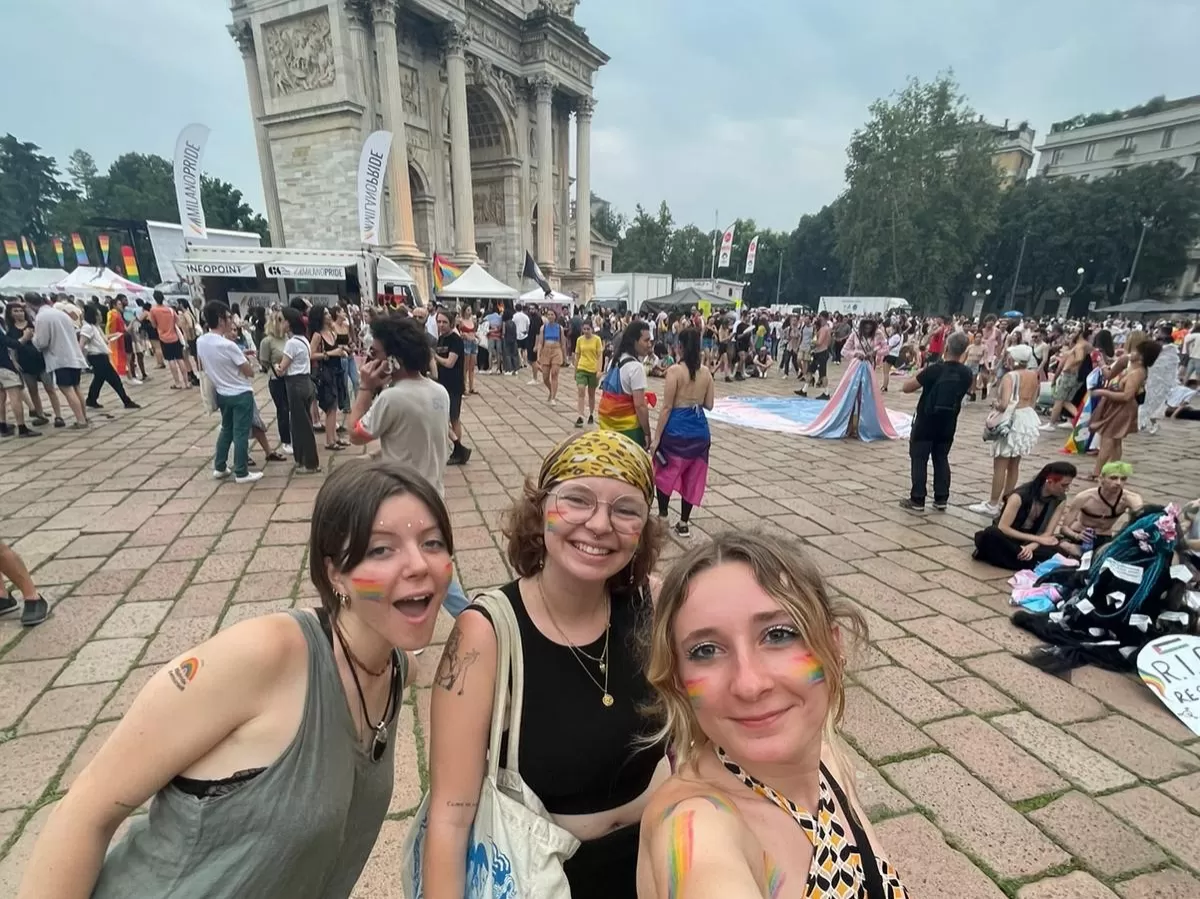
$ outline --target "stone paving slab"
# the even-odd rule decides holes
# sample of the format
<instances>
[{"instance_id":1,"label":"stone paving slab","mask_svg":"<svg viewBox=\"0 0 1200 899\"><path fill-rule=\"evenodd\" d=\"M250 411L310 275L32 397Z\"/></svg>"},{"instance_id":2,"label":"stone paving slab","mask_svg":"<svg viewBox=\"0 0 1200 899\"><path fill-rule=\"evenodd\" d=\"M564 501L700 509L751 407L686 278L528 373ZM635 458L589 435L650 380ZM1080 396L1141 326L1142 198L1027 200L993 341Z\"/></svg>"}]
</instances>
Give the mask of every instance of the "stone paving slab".
<instances>
[{"instance_id":1,"label":"stone paving slab","mask_svg":"<svg viewBox=\"0 0 1200 899\"><path fill-rule=\"evenodd\" d=\"M1086 667L1057 680L1015 658L1038 641L1009 623L1005 573L970 559L971 534L986 522L965 509L987 491L992 463L979 441L962 439L951 451L955 493L947 513L912 514L895 506L907 490L907 444L820 441L714 423L708 496L693 516L695 541L722 530L768 527L798 538L828 581L831 595L858 608L870 628L872 644L855 652L844 723L860 797L915 899L1200 898L1200 743L1134 678ZM249 487L211 481L208 470L215 425L194 394L177 396L158 378L135 390L142 412L116 411L83 433L53 431L37 441L5 442L0 453L0 532L29 562L55 609L50 621L27 633L13 620L0 621L0 896L14 895L22 868L46 817L161 664L222 628L252 617L316 602L304 552L318 480L293 479L285 466L267 465L265 478ZM499 524L502 512L549 448L575 429L569 403L549 410L539 389L483 376L462 417L475 455L467 468L447 471L446 494L455 528L457 571L469 590L490 588L510 578ZM395 790L379 840L354 895L358 899L399 897L399 851L423 787L431 676L452 621L443 614L399 720ZM1163 422L1160 436L1126 441L1137 488L1151 502L1179 501L1178 484L1200 482L1200 464L1187 423ZM718 395L790 395L791 382L770 381L717 386ZM1059 435L1045 436L1021 470L1024 478L1058 455ZM986 409L968 405L959 433L977 433ZM916 398L892 393L888 405L911 413ZM687 544L671 539L663 554L663 569ZM272 405L260 380L259 405L270 426ZM355 463L352 449L326 466Z\"/></svg>"}]
</instances>

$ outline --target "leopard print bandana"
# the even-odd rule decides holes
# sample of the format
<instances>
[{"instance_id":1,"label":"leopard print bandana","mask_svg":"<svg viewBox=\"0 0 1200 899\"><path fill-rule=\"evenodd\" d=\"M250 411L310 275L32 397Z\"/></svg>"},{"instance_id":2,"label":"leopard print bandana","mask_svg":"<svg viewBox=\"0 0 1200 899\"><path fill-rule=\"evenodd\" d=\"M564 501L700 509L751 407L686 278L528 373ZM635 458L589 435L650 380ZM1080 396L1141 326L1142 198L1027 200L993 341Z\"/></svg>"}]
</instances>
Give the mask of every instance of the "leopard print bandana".
<instances>
[{"instance_id":1,"label":"leopard print bandana","mask_svg":"<svg viewBox=\"0 0 1200 899\"><path fill-rule=\"evenodd\" d=\"M611 478L631 485L642 493L648 504L654 501L654 479L651 461L646 451L628 438L614 431L596 430L572 436L558 445L544 460L539 475L538 488L545 491L560 482L587 477Z\"/></svg>"}]
</instances>

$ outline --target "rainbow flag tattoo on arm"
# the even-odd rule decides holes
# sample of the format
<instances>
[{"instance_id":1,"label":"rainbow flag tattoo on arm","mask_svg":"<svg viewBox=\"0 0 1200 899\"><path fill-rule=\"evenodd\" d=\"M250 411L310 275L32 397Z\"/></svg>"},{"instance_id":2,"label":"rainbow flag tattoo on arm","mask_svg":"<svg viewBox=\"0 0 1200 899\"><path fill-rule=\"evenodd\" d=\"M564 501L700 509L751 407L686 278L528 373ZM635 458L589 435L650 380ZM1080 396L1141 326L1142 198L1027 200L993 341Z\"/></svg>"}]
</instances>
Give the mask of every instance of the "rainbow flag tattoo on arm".
<instances>
[{"instance_id":1,"label":"rainbow flag tattoo on arm","mask_svg":"<svg viewBox=\"0 0 1200 899\"><path fill-rule=\"evenodd\" d=\"M693 857L693 827L694 811L685 811L671 818L668 848L667 867L668 899L680 899L683 884L692 867Z\"/></svg>"}]
</instances>

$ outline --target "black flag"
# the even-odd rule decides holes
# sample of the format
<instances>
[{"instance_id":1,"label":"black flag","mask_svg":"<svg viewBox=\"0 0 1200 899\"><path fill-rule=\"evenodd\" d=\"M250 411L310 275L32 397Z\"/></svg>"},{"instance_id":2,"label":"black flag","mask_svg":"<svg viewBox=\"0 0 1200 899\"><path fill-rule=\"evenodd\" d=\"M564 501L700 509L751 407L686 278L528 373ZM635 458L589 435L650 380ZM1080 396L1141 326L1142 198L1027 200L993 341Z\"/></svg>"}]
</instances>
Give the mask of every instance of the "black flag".
<instances>
[{"instance_id":1,"label":"black flag","mask_svg":"<svg viewBox=\"0 0 1200 899\"><path fill-rule=\"evenodd\" d=\"M538 265L527 249L525 262L523 270L523 277L533 280L543 289L546 297L550 297L552 293L552 289Z\"/></svg>"}]
</instances>

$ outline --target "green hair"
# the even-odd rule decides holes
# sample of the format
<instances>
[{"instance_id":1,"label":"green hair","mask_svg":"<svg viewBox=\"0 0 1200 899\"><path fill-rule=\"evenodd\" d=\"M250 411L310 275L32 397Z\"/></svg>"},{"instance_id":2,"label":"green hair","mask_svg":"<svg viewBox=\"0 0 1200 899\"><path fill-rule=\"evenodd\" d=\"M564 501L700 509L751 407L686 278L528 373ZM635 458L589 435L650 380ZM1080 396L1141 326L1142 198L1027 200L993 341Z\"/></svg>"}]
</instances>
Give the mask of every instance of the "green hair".
<instances>
[{"instance_id":1,"label":"green hair","mask_svg":"<svg viewBox=\"0 0 1200 899\"><path fill-rule=\"evenodd\" d=\"M1101 470L1101 475L1105 477L1131 477L1133 473L1133 466L1129 463L1122 461L1110 461L1103 466Z\"/></svg>"}]
</instances>

